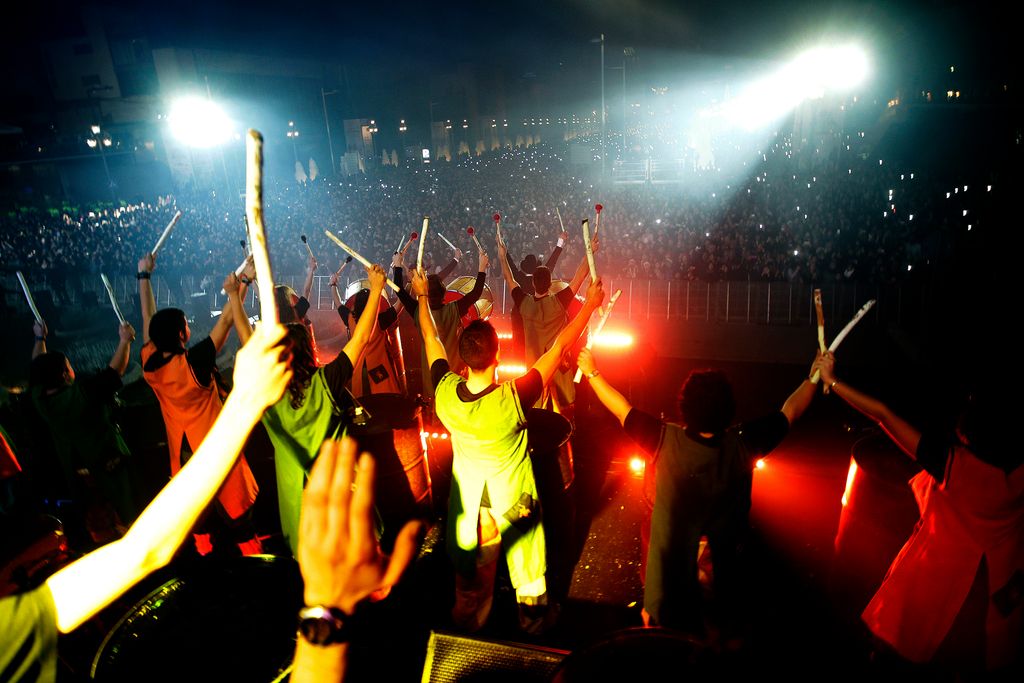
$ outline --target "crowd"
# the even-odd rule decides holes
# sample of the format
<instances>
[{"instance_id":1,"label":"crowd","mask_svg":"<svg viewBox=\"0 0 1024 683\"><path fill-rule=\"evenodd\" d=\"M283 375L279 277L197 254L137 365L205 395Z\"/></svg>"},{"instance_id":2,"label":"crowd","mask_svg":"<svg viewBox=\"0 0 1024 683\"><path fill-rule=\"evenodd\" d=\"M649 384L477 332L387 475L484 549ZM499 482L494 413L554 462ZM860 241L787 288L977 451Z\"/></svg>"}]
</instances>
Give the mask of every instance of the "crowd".
<instances>
[{"instance_id":1,"label":"crowd","mask_svg":"<svg viewBox=\"0 0 1024 683\"><path fill-rule=\"evenodd\" d=\"M600 191L549 147L511 148L431 166L382 167L380 174L280 186L268 193L267 224L278 273L301 274L305 268L303 234L326 267L341 254L322 234L328 229L372 259L384 261L429 215L432 227L465 251L472 247L466 229L472 225L485 245L494 248L493 213L500 213L511 253L521 257L531 253L543 257L561 230L556 208L572 238L578 240L580 218L594 219L597 202L605 207L600 221L617 242L614 252L601 257L601 271L611 276L643 279L752 280L818 283L845 281L881 285L902 281L956 258L956 246L970 230L984 230L985 211L994 178L943 180L912 169L897 169L873 159L807 172L778 143L749 165L743 177L728 177L718 170L696 171L681 184L646 185L606 184ZM97 273L131 273L132 255L150 249L176 209L185 214L160 257L164 274L205 276L235 268L243 256L245 229L241 199L203 194L170 196L115 208L12 212L0 218L0 260L7 266L46 276L58 293ZM452 251L435 236L426 244L426 262L443 267Z\"/></svg>"}]
</instances>

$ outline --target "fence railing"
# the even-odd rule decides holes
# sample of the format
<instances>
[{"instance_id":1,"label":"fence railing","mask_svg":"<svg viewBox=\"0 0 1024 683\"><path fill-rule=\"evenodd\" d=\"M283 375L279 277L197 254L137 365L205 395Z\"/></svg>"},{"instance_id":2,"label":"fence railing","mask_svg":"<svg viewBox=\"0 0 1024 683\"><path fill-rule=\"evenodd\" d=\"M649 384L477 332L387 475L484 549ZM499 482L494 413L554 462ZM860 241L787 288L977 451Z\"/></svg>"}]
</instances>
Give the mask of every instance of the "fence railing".
<instances>
[{"instance_id":1,"label":"fence railing","mask_svg":"<svg viewBox=\"0 0 1024 683\"><path fill-rule=\"evenodd\" d=\"M619 278L605 278L605 290L609 296L617 289L623 290L612 317L618 319L641 320L677 320L772 325L803 325L815 323L813 292L815 285L799 283L747 281L714 282L646 280ZM908 316L922 307L928 290L919 285L877 287L854 283L820 284L827 324L831 328L845 324L869 298L878 301L867 320L900 325L907 321ZM220 282L186 275L175 277L156 273L152 283L158 307L200 305L217 311L223 306L224 296L220 294ZM98 275L75 283L30 282L37 299L58 300L61 305L108 304ZM310 294L311 307L315 310L329 310L335 308L327 276L315 276ZM511 294L502 278L494 276L487 280L494 303L494 312L503 315L510 312L513 304ZM114 277L112 281L115 295L126 308L134 310L137 299L137 283L133 277ZM13 275L4 275L7 305L27 312L27 306ZM278 277L278 283L287 284L300 293L304 279L301 275ZM246 304L256 306L256 292L249 290ZM340 284L343 293L348 282Z\"/></svg>"}]
</instances>

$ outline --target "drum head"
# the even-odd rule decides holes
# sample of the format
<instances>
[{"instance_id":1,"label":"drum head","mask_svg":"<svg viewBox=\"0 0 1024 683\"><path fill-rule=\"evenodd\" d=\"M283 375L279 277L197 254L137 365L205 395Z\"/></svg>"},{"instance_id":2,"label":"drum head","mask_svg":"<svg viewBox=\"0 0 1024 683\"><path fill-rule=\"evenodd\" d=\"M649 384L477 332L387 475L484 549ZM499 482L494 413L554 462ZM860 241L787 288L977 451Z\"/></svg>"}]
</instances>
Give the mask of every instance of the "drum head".
<instances>
[{"instance_id":1,"label":"drum head","mask_svg":"<svg viewBox=\"0 0 1024 683\"><path fill-rule=\"evenodd\" d=\"M535 452L553 452L562 447L570 439L572 428L570 421L562 415L549 410L537 408L532 408L527 411L528 444L531 450Z\"/></svg>"},{"instance_id":2,"label":"drum head","mask_svg":"<svg viewBox=\"0 0 1024 683\"><path fill-rule=\"evenodd\" d=\"M485 284L484 289L479 299L463 318L463 326L476 319L487 320L493 309L493 295L488 285ZM476 276L459 276L448 285L444 300L445 303L458 300L473 290L476 282Z\"/></svg>"},{"instance_id":3,"label":"drum head","mask_svg":"<svg viewBox=\"0 0 1024 683\"><path fill-rule=\"evenodd\" d=\"M345 295L344 299L346 307L353 311L355 304L355 298L359 291L370 288L370 283L368 279L363 278L349 283L345 290ZM390 309L390 304L383 290L380 296L382 300L379 305L379 313Z\"/></svg>"},{"instance_id":4,"label":"drum head","mask_svg":"<svg viewBox=\"0 0 1024 683\"><path fill-rule=\"evenodd\" d=\"M106 636L93 661L91 676L93 680L121 681L152 677L162 680L213 680L272 681L289 665L294 651L295 615L303 603L301 578L297 563L290 558L263 555L223 559L205 558L185 567L183 573L165 583L134 605Z\"/></svg>"}]
</instances>

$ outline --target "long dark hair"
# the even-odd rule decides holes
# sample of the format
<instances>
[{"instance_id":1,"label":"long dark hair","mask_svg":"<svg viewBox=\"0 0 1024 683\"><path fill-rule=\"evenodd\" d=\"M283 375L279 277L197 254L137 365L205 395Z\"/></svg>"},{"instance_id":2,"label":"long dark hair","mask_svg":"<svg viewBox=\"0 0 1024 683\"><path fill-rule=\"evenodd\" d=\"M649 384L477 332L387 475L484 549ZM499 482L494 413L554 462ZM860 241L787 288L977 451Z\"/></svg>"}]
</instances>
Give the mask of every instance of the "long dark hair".
<instances>
[{"instance_id":1,"label":"long dark hair","mask_svg":"<svg viewBox=\"0 0 1024 683\"><path fill-rule=\"evenodd\" d=\"M304 402L305 393L311 382L312 377L319 367L316 361L309 331L301 322L286 323L287 339L291 353L291 368L293 372L293 376L288 386L291 407L298 410Z\"/></svg>"}]
</instances>

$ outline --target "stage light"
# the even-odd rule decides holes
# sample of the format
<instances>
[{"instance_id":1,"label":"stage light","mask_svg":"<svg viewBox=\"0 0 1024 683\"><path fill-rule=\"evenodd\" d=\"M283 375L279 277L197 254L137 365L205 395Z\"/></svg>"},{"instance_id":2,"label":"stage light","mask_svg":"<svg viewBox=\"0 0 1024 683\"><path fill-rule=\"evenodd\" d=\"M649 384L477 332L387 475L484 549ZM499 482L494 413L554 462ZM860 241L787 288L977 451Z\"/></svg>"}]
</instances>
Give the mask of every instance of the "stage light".
<instances>
[{"instance_id":1,"label":"stage light","mask_svg":"<svg viewBox=\"0 0 1024 683\"><path fill-rule=\"evenodd\" d=\"M760 470L763 470L766 466L765 459L763 458L759 458L755 463L755 467Z\"/></svg>"},{"instance_id":2,"label":"stage light","mask_svg":"<svg viewBox=\"0 0 1024 683\"><path fill-rule=\"evenodd\" d=\"M605 348L628 348L634 344L634 338L631 334L622 332L602 332L594 336L594 346Z\"/></svg>"},{"instance_id":3,"label":"stage light","mask_svg":"<svg viewBox=\"0 0 1024 683\"><path fill-rule=\"evenodd\" d=\"M629 468L633 474L639 476L644 474L646 462L644 458L638 455L633 455L629 461Z\"/></svg>"},{"instance_id":4,"label":"stage light","mask_svg":"<svg viewBox=\"0 0 1024 683\"><path fill-rule=\"evenodd\" d=\"M174 137L186 145L199 148L209 148L223 143L230 139L232 132L232 122L221 108L209 100L201 97L189 96L174 101L168 118L168 124Z\"/></svg>"},{"instance_id":5,"label":"stage light","mask_svg":"<svg viewBox=\"0 0 1024 683\"><path fill-rule=\"evenodd\" d=\"M857 463L851 459L851 461L844 491L841 498L841 502L842 506L846 506L848 504L849 496L852 490L853 484L855 480L857 471Z\"/></svg>"},{"instance_id":6,"label":"stage light","mask_svg":"<svg viewBox=\"0 0 1024 683\"><path fill-rule=\"evenodd\" d=\"M501 375L509 375L520 376L526 373L528 368L524 365L509 364L507 365L499 365L497 368L497 372Z\"/></svg>"}]
</instances>

